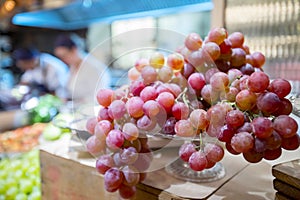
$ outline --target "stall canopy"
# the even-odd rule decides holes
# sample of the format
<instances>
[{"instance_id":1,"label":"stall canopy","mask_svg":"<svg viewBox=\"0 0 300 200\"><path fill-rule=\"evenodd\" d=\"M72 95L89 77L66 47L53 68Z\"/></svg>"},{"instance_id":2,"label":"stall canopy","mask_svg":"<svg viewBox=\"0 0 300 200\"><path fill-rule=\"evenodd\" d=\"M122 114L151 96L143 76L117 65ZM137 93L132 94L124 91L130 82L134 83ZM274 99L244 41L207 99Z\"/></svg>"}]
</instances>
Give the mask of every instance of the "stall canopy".
<instances>
[{"instance_id":1,"label":"stall canopy","mask_svg":"<svg viewBox=\"0 0 300 200\"><path fill-rule=\"evenodd\" d=\"M28 12L17 13L12 19L12 23L16 25L28 26L69 30L84 28L95 22L105 22L109 23L115 20L117 20L138 17L143 17L150 16L157 17L162 15L179 13L182 12L193 12L208 11L213 8L213 4L211 0L76 0L61 7L52 9L45 9Z\"/></svg>"}]
</instances>

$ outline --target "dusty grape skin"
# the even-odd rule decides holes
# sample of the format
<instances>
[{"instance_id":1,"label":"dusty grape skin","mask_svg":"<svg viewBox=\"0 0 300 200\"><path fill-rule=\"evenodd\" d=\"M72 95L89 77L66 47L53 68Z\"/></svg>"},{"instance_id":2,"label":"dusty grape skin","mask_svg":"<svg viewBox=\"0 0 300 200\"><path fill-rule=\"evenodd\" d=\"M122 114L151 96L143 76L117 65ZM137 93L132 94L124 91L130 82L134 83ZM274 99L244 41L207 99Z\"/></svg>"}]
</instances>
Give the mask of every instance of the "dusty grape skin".
<instances>
[{"instance_id":1,"label":"dusty grape skin","mask_svg":"<svg viewBox=\"0 0 300 200\"><path fill-rule=\"evenodd\" d=\"M119 189L119 193L121 197L125 199L129 199L134 197L136 193L136 186L128 186L124 184L121 184Z\"/></svg>"},{"instance_id":2,"label":"dusty grape skin","mask_svg":"<svg viewBox=\"0 0 300 200\"><path fill-rule=\"evenodd\" d=\"M176 71L180 71L183 68L184 64L184 59L182 55L177 53L173 53L173 54L168 55L167 61L167 65L172 68L172 69Z\"/></svg>"},{"instance_id":3,"label":"dusty grape skin","mask_svg":"<svg viewBox=\"0 0 300 200\"><path fill-rule=\"evenodd\" d=\"M212 90L221 92L226 90L229 84L229 79L227 74L223 72L218 72L214 74L213 75L210 79L210 85L212 86Z\"/></svg>"},{"instance_id":4,"label":"dusty grape skin","mask_svg":"<svg viewBox=\"0 0 300 200\"><path fill-rule=\"evenodd\" d=\"M126 113L126 107L125 103L121 100L114 100L110 105L108 108L108 113L110 117L110 118L115 119L119 119L123 117Z\"/></svg>"},{"instance_id":5,"label":"dusty grape skin","mask_svg":"<svg viewBox=\"0 0 300 200\"><path fill-rule=\"evenodd\" d=\"M263 158L264 157L264 153L262 152L257 152L253 149L251 149L248 151L243 153L243 156L245 160L251 163L256 163L260 162Z\"/></svg>"},{"instance_id":6,"label":"dusty grape skin","mask_svg":"<svg viewBox=\"0 0 300 200\"><path fill-rule=\"evenodd\" d=\"M231 33L229 36L228 34L228 39L231 43L231 47L234 48L240 47L241 49L243 46L244 41L244 37L243 33L239 32L235 32Z\"/></svg>"},{"instance_id":7,"label":"dusty grape skin","mask_svg":"<svg viewBox=\"0 0 300 200\"><path fill-rule=\"evenodd\" d=\"M224 149L219 145L211 143L207 143L204 148L204 152L208 161L214 162L218 162L222 160L224 156Z\"/></svg>"},{"instance_id":8,"label":"dusty grape skin","mask_svg":"<svg viewBox=\"0 0 300 200\"><path fill-rule=\"evenodd\" d=\"M271 114L275 116L283 115L287 115L291 114L293 110L293 106L290 100L286 99L287 98L284 98L280 99L281 103L280 101L280 105L279 107L276 111Z\"/></svg>"},{"instance_id":9,"label":"dusty grape skin","mask_svg":"<svg viewBox=\"0 0 300 200\"><path fill-rule=\"evenodd\" d=\"M196 33L191 33L185 38L185 42L184 43L187 48L192 51L195 51L199 49L200 48L201 48L203 42L200 35Z\"/></svg>"},{"instance_id":10,"label":"dusty grape skin","mask_svg":"<svg viewBox=\"0 0 300 200\"><path fill-rule=\"evenodd\" d=\"M201 109L197 109L193 110L190 114L190 121L194 128L195 128L199 130L205 130L209 124L209 122L207 118L207 112L205 110Z\"/></svg>"},{"instance_id":11,"label":"dusty grape skin","mask_svg":"<svg viewBox=\"0 0 300 200\"><path fill-rule=\"evenodd\" d=\"M104 175L106 171L113 167L114 167L114 163L113 159L110 155L106 154L104 155L102 155L97 159L96 164L96 168L99 173Z\"/></svg>"},{"instance_id":12,"label":"dusty grape skin","mask_svg":"<svg viewBox=\"0 0 300 200\"><path fill-rule=\"evenodd\" d=\"M109 131L113 129L113 127L110 121L106 120L103 120L99 121L96 125L94 131L95 129L94 133L96 137L100 140L105 139Z\"/></svg>"},{"instance_id":13,"label":"dusty grape skin","mask_svg":"<svg viewBox=\"0 0 300 200\"><path fill-rule=\"evenodd\" d=\"M192 154L189 159L188 163L189 163L190 168L196 171L201 171L206 168L207 162L207 161L206 157L204 153L200 151L197 151L193 153Z\"/></svg>"},{"instance_id":14,"label":"dusty grape skin","mask_svg":"<svg viewBox=\"0 0 300 200\"><path fill-rule=\"evenodd\" d=\"M164 56L163 54L159 52L156 52L152 54L149 60L149 62L150 66L154 68L159 69L163 67L165 61Z\"/></svg>"},{"instance_id":15,"label":"dusty grape skin","mask_svg":"<svg viewBox=\"0 0 300 200\"><path fill-rule=\"evenodd\" d=\"M273 122L273 126L276 131L277 132L284 138L288 138L294 136L296 133L297 135L298 126L297 122L294 119L287 115L281 115L277 117L276 117Z\"/></svg>"},{"instance_id":16,"label":"dusty grape skin","mask_svg":"<svg viewBox=\"0 0 300 200\"><path fill-rule=\"evenodd\" d=\"M290 83L286 80L284 79L278 78L274 80L270 83L270 84L268 88L269 91L275 93L279 98L283 98L287 96L291 91L291 87Z\"/></svg>"},{"instance_id":17,"label":"dusty grape skin","mask_svg":"<svg viewBox=\"0 0 300 200\"><path fill-rule=\"evenodd\" d=\"M218 27L211 29L208 34L207 37L207 41L214 42L219 45L227 38L228 34L226 29Z\"/></svg>"},{"instance_id":18,"label":"dusty grape skin","mask_svg":"<svg viewBox=\"0 0 300 200\"><path fill-rule=\"evenodd\" d=\"M231 140L231 145L233 149L237 152L244 153L242 152L246 152L250 149L253 148L254 144L254 139L252 135L250 133L246 132L241 132L234 135Z\"/></svg>"},{"instance_id":19,"label":"dusty grape skin","mask_svg":"<svg viewBox=\"0 0 300 200\"><path fill-rule=\"evenodd\" d=\"M274 113L278 110L280 105L281 105L281 102L278 96L274 93L270 92L265 92L267 93L262 93L258 96L256 106L257 104L257 108L266 116L268 116L273 113Z\"/></svg>"},{"instance_id":20,"label":"dusty grape skin","mask_svg":"<svg viewBox=\"0 0 300 200\"><path fill-rule=\"evenodd\" d=\"M126 103L126 108L128 113L131 117L138 118L142 116L144 114L143 109L144 101L139 97L131 97Z\"/></svg>"},{"instance_id":21,"label":"dusty grape skin","mask_svg":"<svg viewBox=\"0 0 300 200\"><path fill-rule=\"evenodd\" d=\"M265 56L260 52L253 52L251 55L252 59L252 63L253 67L258 68L260 68L264 65L265 61Z\"/></svg>"},{"instance_id":22,"label":"dusty grape skin","mask_svg":"<svg viewBox=\"0 0 300 200\"><path fill-rule=\"evenodd\" d=\"M201 90L204 86L206 83L204 75L201 73L196 72L192 74L191 74L188 79L188 82L189 84L193 89L201 91Z\"/></svg>"},{"instance_id":23,"label":"dusty grape skin","mask_svg":"<svg viewBox=\"0 0 300 200\"><path fill-rule=\"evenodd\" d=\"M202 48L208 53L212 60L217 60L219 58L220 54L221 54L219 45L213 42L206 42L203 46Z\"/></svg>"},{"instance_id":24,"label":"dusty grape skin","mask_svg":"<svg viewBox=\"0 0 300 200\"><path fill-rule=\"evenodd\" d=\"M300 136L296 134L296 135L293 136L288 138L283 138L282 140L281 147L286 150L295 150L299 147L300 143Z\"/></svg>"},{"instance_id":25,"label":"dusty grape skin","mask_svg":"<svg viewBox=\"0 0 300 200\"><path fill-rule=\"evenodd\" d=\"M236 130L226 124L225 125L221 127L220 132L220 134L218 136L218 140L224 142L228 143L229 142L230 144L231 139L236 132L234 131Z\"/></svg>"},{"instance_id":26,"label":"dusty grape skin","mask_svg":"<svg viewBox=\"0 0 300 200\"><path fill-rule=\"evenodd\" d=\"M281 147L278 148L273 150L269 150L267 149L264 153L264 159L269 160L274 160L280 157L282 153L282 151Z\"/></svg>"},{"instance_id":27,"label":"dusty grape skin","mask_svg":"<svg viewBox=\"0 0 300 200\"><path fill-rule=\"evenodd\" d=\"M236 103L239 109L243 111L250 110L256 105L256 101L257 97L256 94L250 91L245 89L246 90L242 90L237 94L236 99Z\"/></svg>"},{"instance_id":28,"label":"dusty grape skin","mask_svg":"<svg viewBox=\"0 0 300 200\"><path fill-rule=\"evenodd\" d=\"M182 160L186 162L188 162L189 159L191 155L195 152L196 152L195 145L191 143L186 143L182 145L179 150L179 155Z\"/></svg>"},{"instance_id":29,"label":"dusty grape skin","mask_svg":"<svg viewBox=\"0 0 300 200\"><path fill-rule=\"evenodd\" d=\"M253 120L251 123L253 131L253 133L257 136L255 137L263 138L267 138L271 136L273 131L272 121L270 119L263 117L259 117L254 119Z\"/></svg>"},{"instance_id":30,"label":"dusty grape skin","mask_svg":"<svg viewBox=\"0 0 300 200\"><path fill-rule=\"evenodd\" d=\"M105 140L100 140L94 135L90 137L89 137L86 142L86 147L89 153L93 155L96 155L100 153L104 150L106 146L105 144Z\"/></svg>"},{"instance_id":31,"label":"dusty grape skin","mask_svg":"<svg viewBox=\"0 0 300 200\"><path fill-rule=\"evenodd\" d=\"M268 75L263 72L254 72L249 76L248 81L248 85L249 89L253 92L259 93L263 92L268 88L270 81Z\"/></svg>"},{"instance_id":32,"label":"dusty grape skin","mask_svg":"<svg viewBox=\"0 0 300 200\"><path fill-rule=\"evenodd\" d=\"M104 184L106 191L110 192L114 192L118 190L123 181L123 177L124 179L122 172L118 169L113 167L105 172L104 177Z\"/></svg>"},{"instance_id":33,"label":"dusty grape skin","mask_svg":"<svg viewBox=\"0 0 300 200\"><path fill-rule=\"evenodd\" d=\"M112 90L108 89L100 89L97 93L96 97L99 104L105 107L108 107L110 105L114 98L114 92Z\"/></svg>"},{"instance_id":34,"label":"dusty grape skin","mask_svg":"<svg viewBox=\"0 0 300 200\"><path fill-rule=\"evenodd\" d=\"M193 136L195 135L195 131L190 121L188 120L180 120L176 122L175 127L175 131L176 135L183 137L188 137Z\"/></svg>"},{"instance_id":35,"label":"dusty grape skin","mask_svg":"<svg viewBox=\"0 0 300 200\"><path fill-rule=\"evenodd\" d=\"M111 130L108 134L106 138L106 143L109 148L113 150L118 150L123 145L124 141L124 137L121 131L116 129L112 129L114 130Z\"/></svg>"},{"instance_id":36,"label":"dusty grape skin","mask_svg":"<svg viewBox=\"0 0 300 200\"><path fill-rule=\"evenodd\" d=\"M92 117L88 119L86 123L86 127L87 131L91 134L94 134L95 130L95 127L98 122L98 119L96 117Z\"/></svg>"},{"instance_id":37,"label":"dusty grape skin","mask_svg":"<svg viewBox=\"0 0 300 200\"><path fill-rule=\"evenodd\" d=\"M234 68L239 68L244 65L246 64L246 54L244 50L240 48L233 48L232 51L230 62L231 66L236 67Z\"/></svg>"},{"instance_id":38,"label":"dusty grape skin","mask_svg":"<svg viewBox=\"0 0 300 200\"><path fill-rule=\"evenodd\" d=\"M229 112L228 112L226 116L226 120L225 118L227 125L228 125L234 128L238 128L244 124L244 116L243 112L242 112L239 110L233 110Z\"/></svg>"},{"instance_id":39,"label":"dusty grape skin","mask_svg":"<svg viewBox=\"0 0 300 200\"><path fill-rule=\"evenodd\" d=\"M189 107L185 104L182 102L179 102L175 103L172 107L172 114L175 118L176 119L178 120L183 119L187 119L189 116Z\"/></svg>"}]
</instances>

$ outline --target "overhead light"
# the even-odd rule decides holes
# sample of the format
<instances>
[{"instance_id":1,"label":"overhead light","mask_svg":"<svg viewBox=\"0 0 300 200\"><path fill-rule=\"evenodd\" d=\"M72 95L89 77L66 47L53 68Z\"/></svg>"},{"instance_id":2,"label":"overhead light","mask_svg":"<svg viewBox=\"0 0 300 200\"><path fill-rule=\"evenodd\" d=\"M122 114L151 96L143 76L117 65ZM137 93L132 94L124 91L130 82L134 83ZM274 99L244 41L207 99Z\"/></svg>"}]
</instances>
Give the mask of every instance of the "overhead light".
<instances>
[{"instance_id":1,"label":"overhead light","mask_svg":"<svg viewBox=\"0 0 300 200\"><path fill-rule=\"evenodd\" d=\"M8 12L12 11L15 7L16 6L16 2L13 0L6 0L3 6L6 11Z\"/></svg>"}]
</instances>

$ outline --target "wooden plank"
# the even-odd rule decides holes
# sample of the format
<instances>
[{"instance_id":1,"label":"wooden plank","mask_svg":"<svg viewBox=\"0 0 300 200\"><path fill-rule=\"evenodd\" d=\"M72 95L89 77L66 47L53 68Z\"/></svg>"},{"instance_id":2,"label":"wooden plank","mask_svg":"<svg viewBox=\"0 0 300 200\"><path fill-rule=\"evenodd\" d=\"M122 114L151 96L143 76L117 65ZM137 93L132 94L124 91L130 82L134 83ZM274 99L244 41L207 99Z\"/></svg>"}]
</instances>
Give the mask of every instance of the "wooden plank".
<instances>
[{"instance_id":1,"label":"wooden plank","mask_svg":"<svg viewBox=\"0 0 300 200\"><path fill-rule=\"evenodd\" d=\"M272 175L277 179L294 187L300 189L300 159L296 159L298 160L294 160L287 162L281 163L274 166L273 165L272 171Z\"/></svg>"},{"instance_id":2,"label":"wooden plank","mask_svg":"<svg viewBox=\"0 0 300 200\"><path fill-rule=\"evenodd\" d=\"M283 194L279 192L276 192L275 196L275 200L291 200L291 198L286 196Z\"/></svg>"},{"instance_id":3,"label":"wooden plank","mask_svg":"<svg viewBox=\"0 0 300 200\"><path fill-rule=\"evenodd\" d=\"M286 196L290 198L296 199L300 199L300 190L279 180L278 179L274 179L273 181L274 187L276 190L280 192Z\"/></svg>"},{"instance_id":4,"label":"wooden plank","mask_svg":"<svg viewBox=\"0 0 300 200\"><path fill-rule=\"evenodd\" d=\"M109 193L104 190L104 184L102 176L95 171L95 168L81 164L78 162L68 159L57 156L44 151L40 151L41 174L42 182L42 199L53 200L98 200L100 199L115 200L119 199L117 195L113 193Z\"/></svg>"}]
</instances>

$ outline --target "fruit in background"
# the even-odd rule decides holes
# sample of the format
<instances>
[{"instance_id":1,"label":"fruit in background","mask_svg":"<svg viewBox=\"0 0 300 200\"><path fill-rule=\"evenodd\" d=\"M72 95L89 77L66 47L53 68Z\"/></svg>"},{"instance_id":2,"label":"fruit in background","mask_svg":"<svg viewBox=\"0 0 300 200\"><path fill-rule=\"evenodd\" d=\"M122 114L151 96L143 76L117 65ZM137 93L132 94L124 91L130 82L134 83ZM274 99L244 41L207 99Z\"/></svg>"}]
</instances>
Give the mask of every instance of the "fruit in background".
<instances>
[{"instance_id":1,"label":"fruit in background","mask_svg":"<svg viewBox=\"0 0 300 200\"><path fill-rule=\"evenodd\" d=\"M47 125L42 134L44 139L47 140L55 140L59 139L62 133L61 129L57 127L50 123L50 124Z\"/></svg>"},{"instance_id":2,"label":"fruit in background","mask_svg":"<svg viewBox=\"0 0 300 200\"><path fill-rule=\"evenodd\" d=\"M41 186L40 174L39 151L37 150L32 150L32 151L24 153L20 155L13 157L9 158L5 158L0 161L0 172L2 172L1 176L0 185L0 199L10 200L32 200L30 199L41 200L41 190L40 186Z\"/></svg>"}]
</instances>

